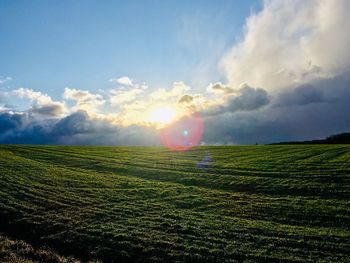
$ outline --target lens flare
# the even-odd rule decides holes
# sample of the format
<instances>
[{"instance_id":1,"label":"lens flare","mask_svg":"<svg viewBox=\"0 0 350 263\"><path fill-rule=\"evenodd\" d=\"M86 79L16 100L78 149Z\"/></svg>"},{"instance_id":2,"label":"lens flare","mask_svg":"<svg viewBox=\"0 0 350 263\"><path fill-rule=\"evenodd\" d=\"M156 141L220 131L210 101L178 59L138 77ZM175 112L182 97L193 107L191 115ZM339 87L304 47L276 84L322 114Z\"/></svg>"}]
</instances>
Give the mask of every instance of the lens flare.
<instances>
[{"instance_id":1,"label":"lens flare","mask_svg":"<svg viewBox=\"0 0 350 263\"><path fill-rule=\"evenodd\" d=\"M185 151L199 144L202 138L204 130L204 124L202 119L198 113L196 113L189 116L184 117L175 123L164 128L160 130L160 140L162 145L173 151Z\"/></svg>"}]
</instances>

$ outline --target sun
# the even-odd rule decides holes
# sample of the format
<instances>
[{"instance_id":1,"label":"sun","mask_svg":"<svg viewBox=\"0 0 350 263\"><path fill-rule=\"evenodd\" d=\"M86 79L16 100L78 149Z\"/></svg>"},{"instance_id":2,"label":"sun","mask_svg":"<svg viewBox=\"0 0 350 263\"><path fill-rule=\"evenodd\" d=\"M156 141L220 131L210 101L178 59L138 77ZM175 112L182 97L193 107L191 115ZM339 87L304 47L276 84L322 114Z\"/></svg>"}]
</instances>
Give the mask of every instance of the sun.
<instances>
[{"instance_id":1,"label":"sun","mask_svg":"<svg viewBox=\"0 0 350 263\"><path fill-rule=\"evenodd\" d=\"M177 114L175 109L170 107L161 107L153 109L148 115L147 120L147 122L149 122L155 124L159 126L164 126L172 122L175 118Z\"/></svg>"}]
</instances>

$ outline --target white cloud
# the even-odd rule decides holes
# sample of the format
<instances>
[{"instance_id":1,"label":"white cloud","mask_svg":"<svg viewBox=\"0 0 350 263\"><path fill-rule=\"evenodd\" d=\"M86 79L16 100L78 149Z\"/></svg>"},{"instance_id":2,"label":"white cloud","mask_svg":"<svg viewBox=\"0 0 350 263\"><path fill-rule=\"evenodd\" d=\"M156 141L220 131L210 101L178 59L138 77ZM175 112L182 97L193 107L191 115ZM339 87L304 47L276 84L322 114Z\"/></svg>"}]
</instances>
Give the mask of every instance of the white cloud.
<instances>
[{"instance_id":1,"label":"white cloud","mask_svg":"<svg viewBox=\"0 0 350 263\"><path fill-rule=\"evenodd\" d=\"M112 79L108 80L111 82L115 82L122 85L129 86L133 86L133 82L129 77L125 76L123 77L121 77L116 79Z\"/></svg>"},{"instance_id":2,"label":"white cloud","mask_svg":"<svg viewBox=\"0 0 350 263\"><path fill-rule=\"evenodd\" d=\"M150 94L150 98L156 100L166 100L172 98L177 98L186 93L184 92L190 91L188 90L192 89L183 82L174 82L172 88L169 90L167 90L163 88L161 88L155 91Z\"/></svg>"},{"instance_id":3,"label":"white cloud","mask_svg":"<svg viewBox=\"0 0 350 263\"><path fill-rule=\"evenodd\" d=\"M33 91L32 89L24 88L21 88L14 90L12 93L17 96L22 98L26 98L32 100L30 101L35 101L39 103L40 104L47 104L52 103L52 101L51 97L46 94L40 93L42 92Z\"/></svg>"},{"instance_id":4,"label":"white cloud","mask_svg":"<svg viewBox=\"0 0 350 263\"><path fill-rule=\"evenodd\" d=\"M92 115L95 115L99 113L100 109L101 106L104 105L105 101L101 95L99 94L95 94L88 92L90 91L69 88L65 88L63 96L65 100L72 100L77 102L73 108L73 112L74 111L82 110L87 112Z\"/></svg>"},{"instance_id":5,"label":"white cloud","mask_svg":"<svg viewBox=\"0 0 350 263\"><path fill-rule=\"evenodd\" d=\"M42 92L33 91L32 89L24 88L21 88L14 90L10 93L21 98L29 99L31 101L31 105L29 111L30 112L36 114L38 114L44 116L62 116L67 113L67 109L65 103L63 102L53 101L51 97L46 94L40 93Z\"/></svg>"},{"instance_id":6,"label":"white cloud","mask_svg":"<svg viewBox=\"0 0 350 263\"><path fill-rule=\"evenodd\" d=\"M0 76L0 86L5 84L7 82L12 80L12 78L10 77L4 77Z\"/></svg>"},{"instance_id":7,"label":"white cloud","mask_svg":"<svg viewBox=\"0 0 350 263\"><path fill-rule=\"evenodd\" d=\"M218 83L211 83L207 88L207 92L215 94L231 94L238 93L238 90L225 85L220 82L216 82Z\"/></svg>"},{"instance_id":8,"label":"white cloud","mask_svg":"<svg viewBox=\"0 0 350 263\"><path fill-rule=\"evenodd\" d=\"M98 94L93 94L88 91L84 90L80 90L72 88L65 88L64 93L64 95L63 93L65 99L76 100L95 100L102 99L102 96Z\"/></svg>"},{"instance_id":9,"label":"white cloud","mask_svg":"<svg viewBox=\"0 0 350 263\"><path fill-rule=\"evenodd\" d=\"M110 93L111 93L110 100L111 104L121 105L135 100L139 94L143 93L144 89L140 88L132 88L134 89L130 89L126 90L125 89L111 90Z\"/></svg>"},{"instance_id":10,"label":"white cloud","mask_svg":"<svg viewBox=\"0 0 350 263\"><path fill-rule=\"evenodd\" d=\"M340 74L349 69L350 63L350 54L348 50L350 39L350 29L348 25L348 16L350 8L350 1L346 0L287 0L283 1L277 0L266 0L262 11L252 16L247 20L245 36L243 41L233 47L221 61L222 68L228 80L228 85L234 88L238 87L243 83L247 83L251 86L264 88L270 91L306 82L317 77L328 77Z\"/></svg>"},{"instance_id":11,"label":"white cloud","mask_svg":"<svg viewBox=\"0 0 350 263\"><path fill-rule=\"evenodd\" d=\"M117 88L109 91L109 100L112 106L113 105L124 107L122 106L135 100L142 94L144 94L144 92L148 87L147 85L143 84L142 85L134 83L127 77L125 77L118 79L117 82L124 85L125 86Z\"/></svg>"}]
</instances>

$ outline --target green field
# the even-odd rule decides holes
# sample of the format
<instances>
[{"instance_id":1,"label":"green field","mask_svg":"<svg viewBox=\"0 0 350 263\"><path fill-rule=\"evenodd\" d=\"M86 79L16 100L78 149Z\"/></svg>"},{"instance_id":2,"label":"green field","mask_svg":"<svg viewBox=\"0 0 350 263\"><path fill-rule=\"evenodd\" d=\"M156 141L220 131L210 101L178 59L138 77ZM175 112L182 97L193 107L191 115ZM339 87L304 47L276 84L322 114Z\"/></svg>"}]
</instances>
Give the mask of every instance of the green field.
<instances>
[{"instance_id":1,"label":"green field","mask_svg":"<svg viewBox=\"0 0 350 263\"><path fill-rule=\"evenodd\" d=\"M350 262L350 146L340 145L327 145L207 147L195 148L187 152L170 152L162 148L112 147L9 146L1 145L0 153L0 232L9 237L24 240L34 246L47 246L66 257L70 255L85 261L98 259L104 262Z\"/></svg>"}]
</instances>

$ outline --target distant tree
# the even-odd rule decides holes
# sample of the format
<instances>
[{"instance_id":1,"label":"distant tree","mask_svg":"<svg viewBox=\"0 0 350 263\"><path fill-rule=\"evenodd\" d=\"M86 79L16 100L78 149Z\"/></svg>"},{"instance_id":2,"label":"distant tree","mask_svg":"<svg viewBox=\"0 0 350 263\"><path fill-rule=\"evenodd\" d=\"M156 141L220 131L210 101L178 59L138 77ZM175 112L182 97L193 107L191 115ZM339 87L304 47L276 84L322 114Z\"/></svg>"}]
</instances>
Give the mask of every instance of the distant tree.
<instances>
[{"instance_id":1,"label":"distant tree","mask_svg":"<svg viewBox=\"0 0 350 263\"><path fill-rule=\"evenodd\" d=\"M350 144L350 133L339 133L341 134L337 134L329 136L325 139L318 140L304 141L295 141L285 142L273 143L276 144Z\"/></svg>"}]
</instances>

